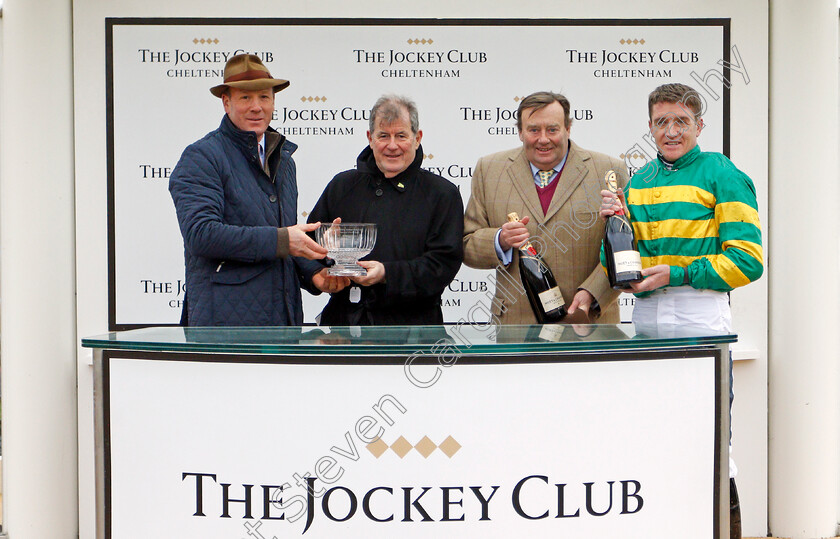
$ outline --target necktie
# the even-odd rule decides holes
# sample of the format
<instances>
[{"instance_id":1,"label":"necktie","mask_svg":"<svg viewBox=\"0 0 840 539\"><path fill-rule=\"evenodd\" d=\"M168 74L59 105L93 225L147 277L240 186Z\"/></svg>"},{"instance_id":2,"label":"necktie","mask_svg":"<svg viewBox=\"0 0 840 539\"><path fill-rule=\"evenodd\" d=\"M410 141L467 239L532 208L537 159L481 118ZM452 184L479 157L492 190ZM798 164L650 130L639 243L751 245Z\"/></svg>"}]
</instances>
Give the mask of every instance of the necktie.
<instances>
[{"instance_id":1,"label":"necktie","mask_svg":"<svg viewBox=\"0 0 840 539\"><path fill-rule=\"evenodd\" d=\"M262 165L264 166L265 164L265 155L263 147L261 144L258 144L258 151L260 160Z\"/></svg>"},{"instance_id":2,"label":"necktie","mask_svg":"<svg viewBox=\"0 0 840 539\"><path fill-rule=\"evenodd\" d=\"M553 169L551 170L541 170L538 172L540 179L540 187L545 187L549 184L551 179L555 172Z\"/></svg>"}]
</instances>

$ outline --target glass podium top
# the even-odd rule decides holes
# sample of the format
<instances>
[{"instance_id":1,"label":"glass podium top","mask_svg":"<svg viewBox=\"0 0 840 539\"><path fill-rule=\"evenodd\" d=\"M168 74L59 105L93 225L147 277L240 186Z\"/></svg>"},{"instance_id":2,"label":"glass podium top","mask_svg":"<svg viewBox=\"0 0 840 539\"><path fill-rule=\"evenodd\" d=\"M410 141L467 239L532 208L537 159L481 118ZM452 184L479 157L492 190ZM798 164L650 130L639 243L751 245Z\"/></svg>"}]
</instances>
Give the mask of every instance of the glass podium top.
<instances>
[{"instance_id":1,"label":"glass podium top","mask_svg":"<svg viewBox=\"0 0 840 539\"><path fill-rule=\"evenodd\" d=\"M233 354L334 355L383 355L425 353L440 353L444 347L460 355L538 353L591 352L609 350L658 349L680 347L707 347L736 342L737 335L686 326L656 326L640 329L631 324L603 325L504 325L462 324L437 326L291 327L153 327L116 332L82 339L82 346L97 349L173 352L201 352Z\"/></svg>"}]
</instances>

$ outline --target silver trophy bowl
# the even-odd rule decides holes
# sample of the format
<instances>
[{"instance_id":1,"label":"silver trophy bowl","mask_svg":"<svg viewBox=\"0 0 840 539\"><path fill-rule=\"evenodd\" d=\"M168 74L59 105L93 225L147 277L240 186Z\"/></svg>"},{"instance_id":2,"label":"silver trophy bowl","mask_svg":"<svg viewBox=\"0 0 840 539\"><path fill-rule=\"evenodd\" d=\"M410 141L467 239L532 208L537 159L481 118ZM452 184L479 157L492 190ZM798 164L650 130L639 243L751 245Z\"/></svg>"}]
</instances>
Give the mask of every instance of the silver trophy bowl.
<instances>
[{"instance_id":1,"label":"silver trophy bowl","mask_svg":"<svg viewBox=\"0 0 840 539\"><path fill-rule=\"evenodd\" d=\"M375 244L377 235L377 225L370 223L331 223L321 225L315 232L317 242L328 251L327 256L335 261L335 265L329 268L328 273L335 276L362 276L367 275L367 271L356 262L371 252Z\"/></svg>"}]
</instances>

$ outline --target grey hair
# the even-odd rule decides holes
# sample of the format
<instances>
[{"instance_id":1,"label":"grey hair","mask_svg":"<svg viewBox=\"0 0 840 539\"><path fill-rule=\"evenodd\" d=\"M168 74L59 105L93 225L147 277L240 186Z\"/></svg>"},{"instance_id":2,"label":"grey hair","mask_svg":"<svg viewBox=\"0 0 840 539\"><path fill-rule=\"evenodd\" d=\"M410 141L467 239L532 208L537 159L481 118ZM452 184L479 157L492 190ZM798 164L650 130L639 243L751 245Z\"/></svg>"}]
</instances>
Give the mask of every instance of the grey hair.
<instances>
[{"instance_id":1,"label":"grey hair","mask_svg":"<svg viewBox=\"0 0 840 539\"><path fill-rule=\"evenodd\" d=\"M403 110L407 110L409 115L410 125L412 132L416 135L419 130L419 114L415 102L407 97L392 94L388 94L380 97L373 106L370 112L369 127L370 133L374 132L376 124L377 116L385 124L390 124L401 117Z\"/></svg>"}]
</instances>

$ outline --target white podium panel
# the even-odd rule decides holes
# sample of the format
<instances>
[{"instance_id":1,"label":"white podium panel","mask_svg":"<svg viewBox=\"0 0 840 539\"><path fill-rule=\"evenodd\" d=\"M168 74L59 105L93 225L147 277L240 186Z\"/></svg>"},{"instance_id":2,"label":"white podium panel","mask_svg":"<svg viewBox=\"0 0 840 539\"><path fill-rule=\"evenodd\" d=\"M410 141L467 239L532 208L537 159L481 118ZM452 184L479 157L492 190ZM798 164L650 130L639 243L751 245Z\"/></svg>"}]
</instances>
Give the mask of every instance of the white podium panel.
<instances>
[{"instance_id":1,"label":"white podium panel","mask_svg":"<svg viewBox=\"0 0 840 539\"><path fill-rule=\"evenodd\" d=\"M580 354L466 356L447 368L440 357L312 357L96 351L101 424L104 536L119 539L159 537L217 539L304 537L499 538L520 537L657 538L718 538L720 477L721 372L719 348L695 350L621 351Z\"/></svg>"}]
</instances>

